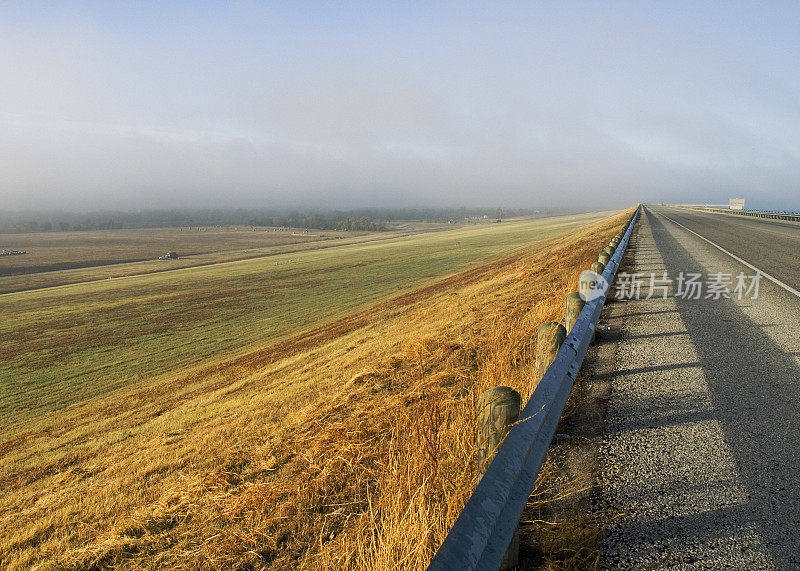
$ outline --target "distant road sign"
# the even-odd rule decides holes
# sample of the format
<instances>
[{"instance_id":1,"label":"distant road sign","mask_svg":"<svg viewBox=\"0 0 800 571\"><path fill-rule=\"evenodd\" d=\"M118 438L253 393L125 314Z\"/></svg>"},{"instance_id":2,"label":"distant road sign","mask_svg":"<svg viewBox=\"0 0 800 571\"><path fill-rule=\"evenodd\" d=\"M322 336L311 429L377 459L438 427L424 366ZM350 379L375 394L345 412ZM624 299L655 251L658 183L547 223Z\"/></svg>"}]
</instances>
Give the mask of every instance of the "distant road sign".
<instances>
[{"instance_id":1,"label":"distant road sign","mask_svg":"<svg viewBox=\"0 0 800 571\"><path fill-rule=\"evenodd\" d=\"M743 210L745 203L745 198L730 198L729 203L729 208L732 210Z\"/></svg>"}]
</instances>

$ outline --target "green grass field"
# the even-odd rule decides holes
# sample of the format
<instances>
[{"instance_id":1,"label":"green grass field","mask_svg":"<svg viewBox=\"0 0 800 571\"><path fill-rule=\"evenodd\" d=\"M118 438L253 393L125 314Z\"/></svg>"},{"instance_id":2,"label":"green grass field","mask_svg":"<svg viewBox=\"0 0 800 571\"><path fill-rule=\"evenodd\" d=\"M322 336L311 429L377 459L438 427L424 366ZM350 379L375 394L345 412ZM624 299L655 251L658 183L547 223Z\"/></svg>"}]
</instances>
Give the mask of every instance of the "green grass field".
<instances>
[{"instance_id":1,"label":"green grass field","mask_svg":"<svg viewBox=\"0 0 800 571\"><path fill-rule=\"evenodd\" d=\"M18 432L31 418L158 375L213 362L261 346L311 326L329 321L359 308L560 233L608 215L603 213L588 214L481 226L212 265L151 274L0 295L0 418L5 436Z\"/></svg>"},{"instance_id":2,"label":"green grass field","mask_svg":"<svg viewBox=\"0 0 800 571\"><path fill-rule=\"evenodd\" d=\"M371 232L301 231L284 228L195 227L191 228L166 228L57 232L22 234L0 234L0 247L27 251L25 255L0 257L0 294L117 277L150 273L291 252L387 238L392 236L391 232ZM176 251L181 259L163 261L157 258L168 251Z\"/></svg>"},{"instance_id":3,"label":"green grass field","mask_svg":"<svg viewBox=\"0 0 800 571\"><path fill-rule=\"evenodd\" d=\"M0 277L10 275L147 260L153 261L168 251L177 251L182 257L231 250L240 250L269 247L348 237L359 233L328 231L299 231L295 229L266 227L227 227L155 228L11 234L0 234L0 246L14 249L27 251L26 255L0 258Z\"/></svg>"}]
</instances>

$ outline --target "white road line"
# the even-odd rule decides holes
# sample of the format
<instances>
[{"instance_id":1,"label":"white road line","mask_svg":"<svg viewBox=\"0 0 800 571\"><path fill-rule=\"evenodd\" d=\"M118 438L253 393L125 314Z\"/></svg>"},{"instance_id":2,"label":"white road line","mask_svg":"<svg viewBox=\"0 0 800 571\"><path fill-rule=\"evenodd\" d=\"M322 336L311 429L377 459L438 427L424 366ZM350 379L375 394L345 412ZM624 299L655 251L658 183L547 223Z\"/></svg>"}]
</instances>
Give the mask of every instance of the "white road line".
<instances>
[{"instance_id":1,"label":"white road line","mask_svg":"<svg viewBox=\"0 0 800 571\"><path fill-rule=\"evenodd\" d=\"M800 292L785 283L744 260L715 243L667 216L659 212L658 215L663 217L682 228L700 238L747 267L758 272L764 277L768 279L792 294L800 298Z\"/></svg>"}]
</instances>

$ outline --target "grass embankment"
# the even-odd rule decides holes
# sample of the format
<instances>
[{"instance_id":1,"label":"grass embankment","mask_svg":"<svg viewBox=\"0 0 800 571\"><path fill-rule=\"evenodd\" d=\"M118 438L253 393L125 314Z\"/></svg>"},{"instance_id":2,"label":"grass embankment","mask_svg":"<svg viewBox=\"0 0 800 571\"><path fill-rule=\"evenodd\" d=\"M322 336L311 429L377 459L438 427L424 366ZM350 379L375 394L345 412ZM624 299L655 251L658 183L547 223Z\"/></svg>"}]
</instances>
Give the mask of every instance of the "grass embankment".
<instances>
[{"instance_id":1,"label":"grass embankment","mask_svg":"<svg viewBox=\"0 0 800 571\"><path fill-rule=\"evenodd\" d=\"M406 290L495 257L527 243L576 227L599 217L595 214L471 228L291 254L190 269L0 296L0 422L0 436L27 426L42 413L95 397L109 391L149 380L153 377L242 353L311 326L344 316L360 306Z\"/></svg>"},{"instance_id":2,"label":"grass embankment","mask_svg":"<svg viewBox=\"0 0 800 571\"><path fill-rule=\"evenodd\" d=\"M588 265L625 219L622 215L586 225L578 232L551 239L436 283L429 280L431 270L459 262L459 248L440 246L424 253L397 249L387 254L427 286L244 356L191 372L169 375L50 414L23 436L1 441L0 559L9 567L22 568L41 561L69 568L122 564L127 567L271 566L278 568L418 568L426 565L474 486L473 447L476 397L488 387L504 383L527 395L531 392L535 330L544 321L562 317L564 295L575 288L578 272ZM346 290L385 282L384 271L370 272L380 261L353 269L337 257L347 279L330 266L331 290L318 283L311 290L333 305ZM501 246L472 237L471 248L488 257L508 249L517 230L520 240L536 240L531 228L520 225ZM300 319L318 306L299 301L290 319ZM304 291L295 273L288 280ZM344 311L340 301L327 315ZM352 254L362 262L370 251ZM247 286L242 301L254 295ZM278 313L291 310L285 303Z\"/></svg>"}]
</instances>

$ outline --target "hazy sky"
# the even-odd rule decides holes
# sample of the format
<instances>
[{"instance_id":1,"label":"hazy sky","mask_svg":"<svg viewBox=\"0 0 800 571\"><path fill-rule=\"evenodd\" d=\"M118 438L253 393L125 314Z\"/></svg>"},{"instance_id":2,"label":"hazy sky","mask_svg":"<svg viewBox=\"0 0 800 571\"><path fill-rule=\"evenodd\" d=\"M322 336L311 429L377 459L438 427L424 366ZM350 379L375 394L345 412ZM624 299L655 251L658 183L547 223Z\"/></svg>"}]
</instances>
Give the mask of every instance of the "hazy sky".
<instances>
[{"instance_id":1,"label":"hazy sky","mask_svg":"<svg viewBox=\"0 0 800 571\"><path fill-rule=\"evenodd\" d=\"M750 207L800 208L800 10L798 2L521 2L517 3L353 2L26 2L0 2L0 209L63 208L113 209L188 206L328 207L454 205L619 207L640 201L726 201L731 196L745 196Z\"/></svg>"}]
</instances>

